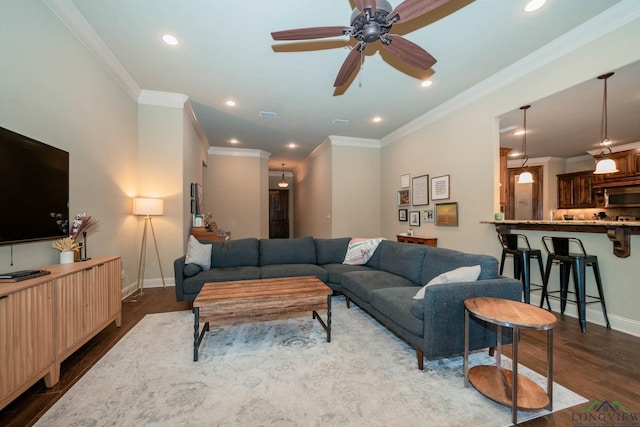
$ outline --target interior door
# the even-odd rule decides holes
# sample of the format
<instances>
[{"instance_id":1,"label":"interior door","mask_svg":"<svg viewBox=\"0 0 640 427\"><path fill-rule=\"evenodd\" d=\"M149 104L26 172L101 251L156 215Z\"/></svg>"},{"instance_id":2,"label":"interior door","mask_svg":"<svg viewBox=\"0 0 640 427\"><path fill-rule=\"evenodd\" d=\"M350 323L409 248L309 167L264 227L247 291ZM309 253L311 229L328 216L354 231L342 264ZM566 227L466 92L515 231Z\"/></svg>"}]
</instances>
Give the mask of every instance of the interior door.
<instances>
[{"instance_id":1,"label":"interior door","mask_svg":"<svg viewBox=\"0 0 640 427\"><path fill-rule=\"evenodd\" d=\"M289 238L289 220L288 216L289 210L289 190L277 189L271 189L269 192L269 238Z\"/></svg>"},{"instance_id":2,"label":"interior door","mask_svg":"<svg viewBox=\"0 0 640 427\"><path fill-rule=\"evenodd\" d=\"M525 168L508 168L509 188L509 197L507 207L505 214L505 219L530 220L543 220L543 207L542 203L543 197L543 166L529 166ZM518 184L517 182L519 175L526 170L532 174L534 182L531 184Z\"/></svg>"}]
</instances>

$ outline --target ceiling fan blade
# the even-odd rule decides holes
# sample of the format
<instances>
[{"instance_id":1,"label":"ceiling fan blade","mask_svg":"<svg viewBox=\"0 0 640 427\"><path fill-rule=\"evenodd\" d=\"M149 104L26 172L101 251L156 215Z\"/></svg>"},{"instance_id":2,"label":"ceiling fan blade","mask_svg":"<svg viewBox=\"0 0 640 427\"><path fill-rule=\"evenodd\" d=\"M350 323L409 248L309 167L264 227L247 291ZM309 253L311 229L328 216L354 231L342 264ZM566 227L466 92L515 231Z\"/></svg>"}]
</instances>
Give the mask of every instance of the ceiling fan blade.
<instances>
[{"instance_id":1,"label":"ceiling fan blade","mask_svg":"<svg viewBox=\"0 0 640 427\"><path fill-rule=\"evenodd\" d=\"M316 39L321 38L341 36L345 34L345 31L349 30L352 27L336 26L332 26L330 27L319 27L296 29L273 32L271 33L273 40L297 40Z\"/></svg>"},{"instance_id":2,"label":"ceiling fan blade","mask_svg":"<svg viewBox=\"0 0 640 427\"><path fill-rule=\"evenodd\" d=\"M397 21L404 23L408 21L416 18L431 11L432 10L450 1L451 0L406 0L398 5L392 12L388 14L387 19L388 23L398 14Z\"/></svg>"},{"instance_id":3,"label":"ceiling fan blade","mask_svg":"<svg viewBox=\"0 0 640 427\"><path fill-rule=\"evenodd\" d=\"M334 87L340 87L344 85L349 79L360 63L362 54L360 50L362 44L357 44L351 51L348 55L341 67L337 75L336 79L334 83Z\"/></svg>"},{"instance_id":4,"label":"ceiling fan blade","mask_svg":"<svg viewBox=\"0 0 640 427\"><path fill-rule=\"evenodd\" d=\"M432 67L437 61L437 60L422 48L416 44L398 35L393 35L387 34L386 37L391 43L386 44L382 42L382 46L391 53L404 62L421 69L426 70Z\"/></svg>"}]
</instances>

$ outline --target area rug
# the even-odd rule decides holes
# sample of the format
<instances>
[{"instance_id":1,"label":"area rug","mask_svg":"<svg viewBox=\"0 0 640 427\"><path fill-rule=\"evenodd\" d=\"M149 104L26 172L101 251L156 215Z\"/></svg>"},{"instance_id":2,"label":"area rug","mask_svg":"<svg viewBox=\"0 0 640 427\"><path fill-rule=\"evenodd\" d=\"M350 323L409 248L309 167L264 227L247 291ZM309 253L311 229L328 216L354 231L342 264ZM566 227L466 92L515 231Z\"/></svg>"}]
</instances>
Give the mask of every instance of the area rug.
<instances>
[{"instance_id":1,"label":"area rug","mask_svg":"<svg viewBox=\"0 0 640 427\"><path fill-rule=\"evenodd\" d=\"M394 426L505 426L511 423L510 409L486 398L472 387L465 388L463 382L462 357L426 362L424 371L417 370L416 352L357 307L346 309L343 298L334 298L332 342L327 344L325 331L311 316L213 328L205 336L200 349L200 361L193 362L193 314L189 311L148 315L121 340L38 421L37 426ZM554 388L554 411L587 402L582 397L555 383ZM470 365L491 364L494 359L484 351L471 354ZM549 413L543 410L534 412L518 411L519 422ZM519 371L545 387L544 377L520 366Z\"/></svg>"}]
</instances>

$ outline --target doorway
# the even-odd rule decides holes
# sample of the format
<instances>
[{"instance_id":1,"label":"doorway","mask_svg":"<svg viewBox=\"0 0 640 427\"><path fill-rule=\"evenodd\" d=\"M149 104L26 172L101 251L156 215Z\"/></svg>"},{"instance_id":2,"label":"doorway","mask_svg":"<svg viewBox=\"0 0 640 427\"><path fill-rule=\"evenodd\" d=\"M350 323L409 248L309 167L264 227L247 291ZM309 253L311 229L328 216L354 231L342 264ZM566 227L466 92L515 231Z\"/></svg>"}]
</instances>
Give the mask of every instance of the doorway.
<instances>
[{"instance_id":1,"label":"doorway","mask_svg":"<svg viewBox=\"0 0 640 427\"><path fill-rule=\"evenodd\" d=\"M282 238L289 239L289 190L277 189L269 189L269 239Z\"/></svg>"},{"instance_id":2,"label":"doorway","mask_svg":"<svg viewBox=\"0 0 640 427\"><path fill-rule=\"evenodd\" d=\"M508 168L509 195L505 215L505 219L518 220L543 220L543 166L529 166L525 168ZM518 184L517 182L519 175L526 170L532 174L534 182L530 184Z\"/></svg>"}]
</instances>

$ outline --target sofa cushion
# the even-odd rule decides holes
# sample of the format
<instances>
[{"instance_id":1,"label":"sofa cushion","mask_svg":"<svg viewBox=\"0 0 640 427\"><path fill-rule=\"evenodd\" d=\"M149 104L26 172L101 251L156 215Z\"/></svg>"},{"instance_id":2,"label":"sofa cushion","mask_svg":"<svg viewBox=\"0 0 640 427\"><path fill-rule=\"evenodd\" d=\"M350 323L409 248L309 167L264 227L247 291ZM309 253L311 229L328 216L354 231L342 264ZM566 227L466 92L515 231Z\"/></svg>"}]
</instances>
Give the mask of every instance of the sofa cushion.
<instances>
[{"instance_id":1,"label":"sofa cushion","mask_svg":"<svg viewBox=\"0 0 640 427\"><path fill-rule=\"evenodd\" d=\"M273 264L260 267L260 277L264 279L269 278L295 277L306 276L315 276L320 280L325 283L327 282L328 274L322 267L312 264Z\"/></svg>"},{"instance_id":2,"label":"sofa cushion","mask_svg":"<svg viewBox=\"0 0 640 427\"><path fill-rule=\"evenodd\" d=\"M258 248L258 240L254 238L245 238L236 240L218 241L212 242L211 265L212 268L221 268L247 266L258 266L259 255Z\"/></svg>"},{"instance_id":3,"label":"sofa cushion","mask_svg":"<svg viewBox=\"0 0 640 427\"><path fill-rule=\"evenodd\" d=\"M195 264L185 264L183 272L185 277L190 277L194 276L204 270L199 265Z\"/></svg>"},{"instance_id":4,"label":"sofa cushion","mask_svg":"<svg viewBox=\"0 0 640 427\"><path fill-rule=\"evenodd\" d=\"M259 248L260 258L260 266L279 264L316 264L316 246L312 237L307 236L293 239L261 239Z\"/></svg>"},{"instance_id":5,"label":"sofa cushion","mask_svg":"<svg viewBox=\"0 0 640 427\"><path fill-rule=\"evenodd\" d=\"M347 291L355 295L366 303L370 302L370 293L378 289L396 287L405 287L414 286L414 295L417 288L411 281L397 275L383 271L353 271L343 274L341 283L343 290Z\"/></svg>"},{"instance_id":6,"label":"sofa cushion","mask_svg":"<svg viewBox=\"0 0 640 427\"><path fill-rule=\"evenodd\" d=\"M201 273L195 276L183 279L183 292L186 294L198 294L205 283L230 281L260 279L260 271L259 267L253 266L243 266L241 267L237 267L217 268L201 272Z\"/></svg>"},{"instance_id":7,"label":"sofa cushion","mask_svg":"<svg viewBox=\"0 0 640 427\"><path fill-rule=\"evenodd\" d=\"M318 265L341 263L344 259L348 245L351 239L349 236L344 238L322 239L315 238L314 241L316 249L316 261Z\"/></svg>"},{"instance_id":8,"label":"sofa cushion","mask_svg":"<svg viewBox=\"0 0 640 427\"><path fill-rule=\"evenodd\" d=\"M349 243L344 259L343 263L350 265L365 265L373 255L382 239L383 238L353 238Z\"/></svg>"},{"instance_id":9,"label":"sofa cushion","mask_svg":"<svg viewBox=\"0 0 640 427\"><path fill-rule=\"evenodd\" d=\"M370 302L372 309L378 312L412 334L418 336L423 337L424 322L413 314L411 308L416 287L411 285L410 287L398 287L379 289L371 292L371 300Z\"/></svg>"},{"instance_id":10,"label":"sofa cushion","mask_svg":"<svg viewBox=\"0 0 640 427\"><path fill-rule=\"evenodd\" d=\"M417 284L423 284L427 282L421 282L421 277L425 255L425 245L415 245L390 241L383 241L380 245L380 269L403 277Z\"/></svg>"},{"instance_id":11,"label":"sofa cushion","mask_svg":"<svg viewBox=\"0 0 640 427\"><path fill-rule=\"evenodd\" d=\"M469 267L462 267L440 274L431 280L423 287L419 290L413 298L416 299L423 299L427 287L437 284L444 283L451 283L477 281L481 269L479 265Z\"/></svg>"},{"instance_id":12,"label":"sofa cushion","mask_svg":"<svg viewBox=\"0 0 640 427\"><path fill-rule=\"evenodd\" d=\"M466 266L480 265L481 271L478 280L491 279L498 278L498 260L492 256L480 254L470 254L448 249L430 247L424 246L426 253L420 281L421 284L426 284L435 277L441 274L459 267Z\"/></svg>"},{"instance_id":13,"label":"sofa cushion","mask_svg":"<svg viewBox=\"0 0 640 427\"><path fill-rule=\"evenodd\" d=\"M185 259L185 264L194 264L199 266L203 270L209 270L211 266L211 251L212 249L211 244L203 244L198 241L193 235L189 236L186 256Z\"/></svg>"},{"instance_id":14,"label":"sofa cushion","mask_svg":"<svg viewBox=\"0 0 640 427\"><path fill-rule=\"evenodd\" d=\"M327 271L328 275L328 283L341 284L342 280L342 274L353 271L376 271L370 267L358 265L339 264L335 264L325 264L320 266Z\"/></svg>"}]
</instances>

